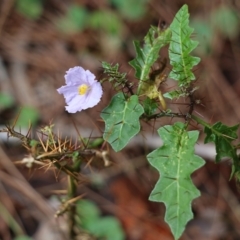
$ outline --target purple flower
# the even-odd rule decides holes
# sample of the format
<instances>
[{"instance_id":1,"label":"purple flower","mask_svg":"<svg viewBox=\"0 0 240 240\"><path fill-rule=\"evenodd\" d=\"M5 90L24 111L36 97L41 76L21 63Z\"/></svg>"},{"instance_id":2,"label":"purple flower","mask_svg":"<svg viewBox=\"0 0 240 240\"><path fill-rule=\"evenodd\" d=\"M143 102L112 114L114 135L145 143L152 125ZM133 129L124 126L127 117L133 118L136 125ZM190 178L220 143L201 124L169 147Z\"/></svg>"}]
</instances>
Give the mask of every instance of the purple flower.
<instances>
[{"instance_id":1,"label":"purple flower","mask_svg":"<svg viewBox=\"0 0 240 240\"><path fill-rule=\"evenodd\" d=\"M68 70L65 75L66 85L58 89L57 90L59 94L63 94L67 105L69 105L64 108L70 113L76 113L77 111L81 111L94 106L98 104L101 98L103 93L101 84L95 80L95 75L90 72L89 70L85 70L81 67L73 67Z\"/></svg>"}]
</instances>

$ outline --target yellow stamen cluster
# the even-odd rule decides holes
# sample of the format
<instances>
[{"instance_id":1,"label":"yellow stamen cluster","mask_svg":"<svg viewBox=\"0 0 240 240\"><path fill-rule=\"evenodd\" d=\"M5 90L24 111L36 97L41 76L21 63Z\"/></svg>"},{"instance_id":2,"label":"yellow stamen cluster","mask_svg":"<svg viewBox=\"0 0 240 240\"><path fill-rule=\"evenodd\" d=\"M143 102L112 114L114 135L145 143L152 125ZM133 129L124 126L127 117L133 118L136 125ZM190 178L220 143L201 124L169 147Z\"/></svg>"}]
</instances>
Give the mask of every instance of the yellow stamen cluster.
<instances>
[{"instance_id":1,"label":"yellow stamen cluster","mask_svg":"<svg viewBox=\"0 0 240 240\"><path fill-rule=\"evenodd\" d=\"M85 84L83 84L78 87L78 91L79 95L85 95L89 88L89 86Z\"/></svg>"}]
</instances>

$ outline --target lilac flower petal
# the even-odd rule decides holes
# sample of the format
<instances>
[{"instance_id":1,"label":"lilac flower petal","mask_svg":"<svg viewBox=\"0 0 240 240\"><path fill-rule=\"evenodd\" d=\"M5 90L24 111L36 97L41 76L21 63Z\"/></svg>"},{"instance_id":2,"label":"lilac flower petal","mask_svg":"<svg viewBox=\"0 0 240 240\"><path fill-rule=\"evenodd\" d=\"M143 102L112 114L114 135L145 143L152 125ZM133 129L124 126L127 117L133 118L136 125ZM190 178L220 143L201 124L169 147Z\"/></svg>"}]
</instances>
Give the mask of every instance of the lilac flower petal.
<instances>
[{"instance_id":1,"label":"lilac flower petal","mask_svg":"<svg viewBox=\"0 0 240 240\"><path fill-rule=\"evenodd\" d=\"M71 113L75 113L79 111L79 112L85 109L90 108L98 104L101 98L103 93L101 84L95 80L95 75L90 72L89 70L85 70L81 67L73 67L75 68L70 68L66 73L65 75L66 85L59 88L57 91L64 96L66 103L68 106L65 107L68 112ZM85 93L80 95L79 92L79 87L83 85L83 84L87 85L88 89Z\"/></svg>"},{"instance_id":2,"label":"lilac flower petal","mask_svg":"<svg viewBox=\"0 0 240 240\"><path fill-rule=\"evenodd\" d=\"M92 85L95 81L95 75L93 74L88 70L86 70L86 80L89 85Z\"/></svg>"},{"instance_id":3,"label":"lilac flower petal","mask_svg":"<svg viewBox=\"0 0 240 240\"><path fill-rule=\"evenodd\" d=\"M68 105L73 106L79 106L81 109L84 104L86 98L84 96L76 95L75 94L74 98L73 98L68 102L67 103Z\"/></svg>"},{"instance_id":4,"label":"lilac flower petal","mask_svg":"<svg viewBox=\"0 0 240 240\"><path fill-rule=\"evenodd\" d=\"M85 70L81 67L73 67L75 68L70 68L66 73L64 77L65 77L66 84L69 85L73 85L77 83L80 83L86 79L86 75Z\"/></svg>"},{"instance_id":5,"label":"lilac flower petal","mask_svg":"<svg viewBox=\"0 0 240 240\"><path fill-rule=\"evenodd\" d=\"M68 85L64 86L63 86L57 89L57 90L59 93L60 94L72 94L77 93L77 87L79 86L76 86L72 85L74 86Z\"/></svg>"},{"instance_id":6,"label":"lilac flower petal","mask_svg":"<svg viewBox=\"0 0 240 240\"><path fill-rule=\"evenodd\" d=\"M96 82L92 85L92 88L88 95L87 95L85 103L85 106L83 106L83 110L84 109L90 108L94 106L99 102L101 98L103 93L102 88L100 83Z\"/></svg>"},{"instance_id":7,"label":"lilac flower petal","mask_svg":"<svg viewBox=\"0 0 240 240\"><path fill-rule=\"evenodd\" d=\"M78 111L80 111L84 108L81 107L84 106L85 98L79 95L77 95L70 101L72 102L66 103L69 105L65 108L67 109L69 113L74 113Z\"/></svg>"},{"instance_id":8,"label":"lilac flower petal","mask_svg":"<svg viewBox=\"0 0 240 240\"><path fill-rule=\"evenodd\" d=\"M66 111L68 111L70 113L75 113L79 111L84 110L76 106L65 106Z\"/></svg>"},{"instance_id":9,"label":"lilac flower petal","mask_svg":"<svg viewBox=\"0 0 240 240\"><path fill-rule=\"evenodd\" d=\"M63 94L67 104L69 104L67 103L73 99L71 98L73 98L78 94L77 89L77 87L75 86L63 86L60 88L56 90L61 94Z\"/></svg>"}]
</instances>

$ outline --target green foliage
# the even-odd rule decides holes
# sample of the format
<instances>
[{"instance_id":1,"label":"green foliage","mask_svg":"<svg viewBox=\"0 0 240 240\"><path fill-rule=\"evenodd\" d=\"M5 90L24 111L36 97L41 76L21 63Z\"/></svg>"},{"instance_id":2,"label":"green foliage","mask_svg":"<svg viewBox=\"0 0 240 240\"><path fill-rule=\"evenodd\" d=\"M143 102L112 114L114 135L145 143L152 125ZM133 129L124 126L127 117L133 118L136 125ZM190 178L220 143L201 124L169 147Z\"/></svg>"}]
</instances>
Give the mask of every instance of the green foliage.
<instances>
[{"instance_id":1,"label":"green foliage","mask_svg":"<svg viewBox=\"0 0 240 240\"><path fill-rule=\"evenodd\" d=\"M147 34L144 39L144 44L142 49L139 41L134 41L135 50L137 55L135 59L129 62L130 65L134 68L136 72L135 73L136 78L141 81L140 82L138 88L138 94L143 94L142 89L146 88L146 84L149 84L149 74L153 65L159 57L159 50L170 42L170 37L171 33L169 29L163 30L160 29L152 26Z\"/></svg>"},{"instance_id":2,"label":"green foliage","mask_svg":"<svg viewBox=\"0 0 240 240\"><path fill-rule=\"evenodd\" d=\"M180 89L168 92L162 95L166 98L171 99L176 99L182 97L186 97L187 95L187 93L185 89L181 88Z\"/></svg>"},{"instance_id":3,"label":"green foliage","mask_svg":"<svg viewBox=\"0 0 240 240\"><path fill-rule=\"evenodd\" d=\"M121 32L123 27L123 23L122 22L120 19L114 12L106 10L98 10L100 11L96 11L90 14L88 20L88 26L93 29L99 30L100 29L104 31L109 34L114 35L119 35Z\"/></svg>"},{"instance_id":4,"label":"green foliage","mask_svg":"<svg viewBox=\"0 0 240 240\"><path fill-rule=\"evenodd\" d=\"M79 31L82 31L86 26L88 14L87 10L83 7L81 7L77 5L71 5L68 9L65 16L61 17L57 22L57 26L60 31L66 34L73 34Z\"/></svg>"},{"instance_id":5,"label":"green foliage","mask_svg":"<svg viewBox=\"0 0 240 240\"><path fill-rule=\"evenodd\" d=\"M102 111L101 116L105 123L105 131L103 137L106 141L110 143L112 147L115 151L120 151L124 147L125 147L132 137L136 135L140 131L140 127L139 118L144 112L143 108L138 102L138 98L135 94L128 99L126 99L123 93L117 93L112 99L109 105Z\"/></svg>"},{"instance_id":6,"label":"green foliage","mask_svg":"<svg viewBox=\"0 0 240 240\"><path fill-rule=\"evenodd\" d=\"M211 46L214 35L214 32L211 25L209 23L209 19L205 19L197 18L191 21L191 25L194 29L194 31L196 34L196 39L201 43L195 50L195 51L197 54L206 55L210 54L212 52L212 48Z\"/></svg>"},{"instance_id":7,"label":"green foliage","mask_svg":"<svg viewBox=\"0 0 240 240\"><path fill-rule=\"evenodd\" d=\"M220 7L215 8L213 12L211 13L210 18L206 18L206 16L201 18L200 17L196 18L191 21L191 26L193 26L195 30L197 40L201 43L196 50L197 54L202 54L204 55L211 54L213 46L213 41L218 35L219 32L222 36L231 39L236 38L239 33L239 17L236 11L229 6L225 5L220 5Z\"/></svg>"},{"instance_id":8,"label":"green foliage","mask_svg":"<svg viewBox=\"0 0 240 240\"><path fill-rule=\"evenodd\" d=\"M37 121L39 118L39 114L37 110L34 108L25 106L20 109L20 114L17 120L16 126L23 127L29 127L30 124L35 125Z\"/></svg>"},{"instance_id":9,"label":"green foliage","mask_svg":"<svg viewBox=\"0 0 240 240\"><path fill-rule=\"evenodd\" d=\"M13 106L14 102L14 98L10 95L4 93L0 93L0 110L8 108Z\"/></svg>"},{"instance_id":10,"label":"green foliage","mask_svg":"<svg viewBox=\"0 0 240 240\"><path fill-rule=\"evenodd\" d=\"M100 215L100 211L96 205L91 201L87 200L82 200L77 202L77 212L80 217L81 221L84 221L85 224L89 225L89 222L94 221L98 219Z\"/></svg>"},{"instance_id":11,"label":"green foliage","mask_svg":"<svg viewBox=\"0 0 240 240\"><path fill-rule=\"evenodd\" d=\"M143 103L144 113L148 116L152 115L153 114L154 114L158 107L158 103L153 99L151 99L148 97L144 99Z\"/></svg>"},{"instance_id":12,"label":"green foliage","mask_svg":"<svg viewBox=\"0 0 240 240\"><path fill-rule=\"evenodd\" d=\"M104 142L103 138L96 138L94 139L90 141L89 140L88 138L87 142L87 146L90 148L96 148L102 145Z\"/></svg>"},{"instance_id":13,"label":"green foliage","mask_svg":"<svg viewBox=\"0 0 240 240\"><path fill-rule=\"evenodd\" d=\"M146 11L146 8L147 0L130 0L132 1L126 0L111 0L111 1L117 8L123 17L129 20L136 20L141 19L144 15Z\"/></svg>"},{"instance_id":14,"label":"green foliage","mask_svg":"<svg viewBox=\"0 0 240 240\"><path fill-rule=\"evenodd\" d=\"M187 89L187 88L182 87L176 90L170 91L171 92L166 92L164 95L165 98L173 99L177 99L181 97L185 97L185 98L189 97L189 95L194 93L199 88L198 86L196 87Z\"/></svg>"},{"instance_id":15,"label":"green foliage","mask_svg":"<svg viewBox=\"0 0 240 240\"><path fill-rule=\"evenodd\" d=\"M230 146L231 146L231 142L236 139L237 139L237 134L236 132L239 127L239 124L231 127L229 127L225 125L220 122L216 122L212 127L205 126L204 133L206 133L205 143L212 142L216 143L216 150L217 154L216 157L216 161L218 162L224 157L229 157L233 158L233 156L237 153L233 153L233 152Z\"/></svg>"},{"instance_id":16,"label":"green foliage","mask_svg":"<svg viewBox=\"0 0 240 240\"><path fill-rule=\"evenodd\" d=\"M225 36L229 38L236 38L239 33L239 19L237 16L237 12L233 9L229 7L222 5L222 6L216 9L213 13L211 17L212 23L214 27L218 30Z\"/></svg>"},{"instance_id":17,"label":"green foliage","mask_svg":"<svg viewBox=\"0 0 240 240\"><path fill-rule=\"evenodd\" d=\"M107 240L121 240L125 239L124 233L118 220L114 217L106 216L107 217L102 217L100 216L100 212L98 208L93 202L85 200L82 200L77 203L77 211L80 221L80 227L86 230L90 233L99 238L103 238Z\"/></svg>"},{"instance_id":18,"label":"green foliage","mask_svg":"<svg viewBox=\"0 0 240 240\"><path fill-rule=\"evenodd\" d=\"M81 151L99 147L103 143L103 139L109 143L116 152L124 148L127 144L140 130L140 119L142 115L146 119L154 119L162 117L182 117L188 124L177 122L171 126L167 125L158 129L158 133L163 141L163 145L147 155L148 162L159 172L160 176L149 197L151 201L163 202L166 207L165 221L169 224L175 239L179 239L183 232L188 221L194 217L191 208L192 201L200 195L199 191L194 185L191 178L192 173L204 165L203 159L194 154L194 147L199 135L199 131L187 131L187 127L193 120L205 127L204 131L206 135L205 143L214 142L216 146L216 163L225 157L232 158L233 162L231 178L234 174L236 178L240 182L240 156L236 155L240 145L234 145L233 141L237 139L237 132L239 125L229 127L219 122L211 126L199 118L193 115L194 105L198 103L194 95L197 87L193 88L191 84L195 77L192 68L199 63L200 59L189 54L197 47L198 42L191 40L193 30L189 25L189 16L187 4L183 6L176 15L169 28L163 30L152 26L144 39L143 46L139 41L135 41L136 58L128 63L135 69L135 76L139 81L137 93L126 77L126 73L119 72L119 64L114 65L102 61L102 66L107 77L100 82L109 81L117 91L128 89L128 94L118 93L113 97L109 105L102 111L101 116L105 123L105 129L103 137L92 141L88 139L81 139L84 150L75 149L73 144L67 152L68 141L60 142L56 139L52 132L52 125L41 130L45 135L46 145L41 141L30 141L29 149L44 148L44 157L36 157L37 160L41 160L45 157L54 159L53 165L70 176L69 195L69 200L74 198L76 194L73 189L77 189L74 175L80 171L82 158ZM76 5L71 5L66 14L57 24L62 32L69 34L84 30L87 27L103 31L104 34L117 39L123 27L122 20L111 10L101 10L89 12L84 8ZM99 209L94 203L80 200L77 204L77 212L79 217L78 227L87 231L99 238L120 240L124 238L124 234L117 219L113 217L101 217ZM165 93L163 96L170 99L183 98L190 100L188 112L175 112L171 109L156 113L160 104L164 110L166 105L161 92L161 83L166 80L167 75L164 71L167 65L167 61L160 69L153 69L161 59L160 50L169 44L169 57L172 68L169 77L178 82L178 87L172 91ZM214 26L223 34L230 38L234 37L238 29L239 25L234 11L225 7L220 7L213 15ZM110 0L126 19L137 19L143 16L146 0ZM41 0L18 0L16 5L18 10L33 20L41 15L42 4ZM18 126L29 126L29 122L33 124L38 120L38 113L33 109L26 107L22 109L17 122ZM195 25L199 33L208 37L204 51L209 52L210 44L213 35L212 30L206 21L200 21ZM4 108L14 104L10 96L0 95L0 107ZM24 144L28 143L28 137L18 134L8 126L6 131L14 136L19 137ZM75 208L66 208L74 220ZM66 157L71 159L71 166L66 165L62 159ZM139 98L144 94L143 107L139 102ZM110 45L103 41L109 50Z\"/></svg>"},{"instance_id":19,"label":"green foliage","mask_svg":"<svg viewBox=\"0 0 240 240\"><path fill-rule=\"evenodd\" d=\"M198 42L194 41L190 38L193 31L193 29L189 27L189 16L188 9L187 5L183 5L183 7L179 10L170 26L172 33L171 40L169 48L169 53L170 63L173 67L171 73L170 71L169 77L179 82L179 87L185 87L190 84L191 80L195 80L195 77L192 71L193 66L197 65L200 60L198 57L194 57L189 55L196 47L198 44Z\"/></svg>"},{"instance_id":20,"label":"green foliage","mask_svg":"<svg viewBox=\"0 0 240 240\"><path fill-rule=\"evenodd\" d=\"M193 172L205 164L204 163L203 159L198 156L194 155L194 146L198 138L199 132L197 131L192 131L188 132L185 130L186 126L179 122L171 126L165 126L159 129L158 133L161 137L163 141L163 146L148 154L147 158L151 165L157 169L161 175L152 192L149 199L152 201L162 202L166 205L165 221L169 224L175 239L179 238L184 230L188 221L193 218L193 214L191 210L191 202L201 194L199 192L193 184L190 177Z\"/></svg>"},{"instance_id":21,"label":"green foliage","mask_svg":"<svg viewBox=\"0 0 240 240\"><path fill-rule=\"evenodd\" d=\"M239 124L235 125L236 126L229 127L225 125L220 122L216 122L213 126L206 125L204 129L204 133L206 133L205 143L213 142L215 143L217 155L216 156L216 162L220 162L221 159L225 157L230 157L233 161L232 171L231 178L236 172L240 171L239 160L237 155L236 148L232 145L232 141L238 138L236 130L237 131L239 127Z\"/></svg>"},{"instance_id":22,"label":"green foliage","mask_svg":"<svg viewBox=\"0 0 240 240\"><path fill-rule=\"evenodd\" d=\"M102 62L102 66L104 70L104 74L105 72L108 76L108 78L106 79L101 80L102 82L106 80L107 80L114 85L112 86L117 90L119 87L124 88L127 82L126 75L126 73L120 73L118 69L119 68L119 64L112 66L113 65L106 62Z\"/></svg>"},{"instance_id":23,"label":"green foliage","mask_svg":"<svg viewBox=\"0 0 240 240\"><path fill-rule=\"evenodd\" d=\"M58 20L57 22L57 26L60 31L66 34L73 34L82 31L88 27L89 28L96 30L102 30L111 35L117 36L121 33L123 26L122 22L118 16L113 12L108 10L102 10L90 12L88 12L86 8L76 5L72 4L68 9L65 15Z\"/></svg>"},{"instance_id":24,"label":"green foliage","mask_svg":"<svg viewBox=\"0 0 240 240\"><path fill-rule=\"evenodd\" d=\"M16 10L20 13L27 18L34 20L38 19L41 15L43 11L43 1L41 0L16 0Z\"/></svg>"}]
</instances>

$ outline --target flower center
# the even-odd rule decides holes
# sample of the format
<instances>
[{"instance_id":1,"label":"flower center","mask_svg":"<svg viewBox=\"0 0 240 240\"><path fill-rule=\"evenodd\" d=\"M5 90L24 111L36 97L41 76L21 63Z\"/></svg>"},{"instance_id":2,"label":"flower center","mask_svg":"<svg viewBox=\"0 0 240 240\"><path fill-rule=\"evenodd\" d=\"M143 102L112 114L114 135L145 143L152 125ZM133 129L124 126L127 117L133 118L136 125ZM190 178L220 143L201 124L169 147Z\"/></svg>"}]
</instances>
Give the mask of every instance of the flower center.
<instances>
[{"instance_id":1,"label":"flower center","mask_svg":"<svg viewBox=\"0 0 240 240\"><path fill-rule=\"evenodd\" d=\"M78 91L79 95L85 95L88 90L89 90L89 86L85 84L83 84L78 87Z\"/></svg>"}]
</instances>

